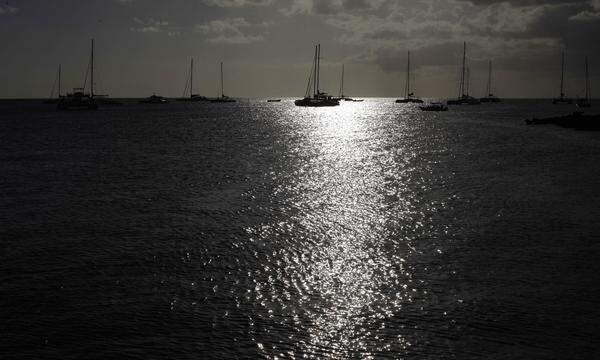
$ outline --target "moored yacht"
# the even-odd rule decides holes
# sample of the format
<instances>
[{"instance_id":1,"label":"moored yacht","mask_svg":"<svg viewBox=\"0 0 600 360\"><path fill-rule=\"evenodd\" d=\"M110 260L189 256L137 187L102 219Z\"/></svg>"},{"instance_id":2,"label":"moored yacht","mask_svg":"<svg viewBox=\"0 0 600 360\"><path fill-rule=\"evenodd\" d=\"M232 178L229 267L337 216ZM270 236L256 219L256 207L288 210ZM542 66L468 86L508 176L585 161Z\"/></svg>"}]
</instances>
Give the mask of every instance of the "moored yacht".
<instances>
[{"instance_id":1,"label":"moored yacht","mask_svg":"<svg viewBox=\"0 0 600 360\"><path fill-rule=\"evenodd\" d=\"M361 102L364 100L360 99L354 99L345 95L344 94L344 82L345 68L344 64L342 64L342 68L341 79L339 95L336 100L348 101L353 102Z\"/></svg>"},{"instance_id":2,"label":"moored yacht","mask_svg":"<svg viewBox=\"0 0 600 360\"><path fill-rule=\"evenodd\" d=\"M564 81L565 59L565 55L563 50L561 57L561 71L560 90L560 94L558 98L554 98L552 101L553 104L564 104L568 105L573 103L572 99L567 97L564 92Z\"/></svg>"},{"instance_id":3,"label":"moored yacht","mask_svg":"<svg viewBox=\"0 0 600 360\"><path fill-rule=\"evenodd\" d=\"M586 55L585 60L585 97L577 100L577 106L580 107L591 107L591 96L590 83L588 67L588 59Z\"/></svg>"},{"instance_id":4,"label":"moored yacht","mask_svg":"<svg viewBox=\"0 0 600 360\"><path fill-rule=\"evenodd\" d=\"M414 96L414 93L411 91L410 86L410 51L408 51L407 62L407 66L406 79L405 84L404 97L396 100L395 102L398 103L423 103L423 100L420 99Z\"/></svg>"},{"instance_id":5,"label":"moored yacht","mask_svg":"<svg viewBox=\"0 0 600 360\"><path fill-rule=\"evenodd\" d=\"M320 65L320 44L315 47L315 52L311 74L309 77L308 85L303 99L299 99L294 102L296 106L312 107L339 106L339 100L323 92L319 89ZM311 97L310 92L311 86L313 91Z\"/></svg>"},{"instance_id":6,"label":"moored yacht","mask_svg":"<svg viewBox=\"0 0 600 360\"><path fill-rule=\"evenodd\" d=\"M209 99L213 103L231 103L236 102L236 100L225 95L224 94L223 73L223 62L221 62L220 66L221 92L221 96L217 98Z\"/></svg>"},{"instance_id":7,"label":"moored yacht","mask_svg":"<svg viewBox=\"0 0 600 360\"><path fill-rule=\"evenodd\" d=\"M57 107L60 110L96 110L98 106L92 95L85 93L83 88L74 88L72 93L67 93L67 95L60 98Z\"/></svg>"},{"instance_id":8,"label":"moored yacht","mask_svg":"<svg viewBox=\"0 0 600 360\"><path fill-rule=\"evenodd\" d=\"M91 52L90 61L87 69L90 70L90 89L89 93L85 93L85 85L87 81L87 71L84 81L84 86L80 88L74 88L72 93L67 93L67 95L59 98L57 106L57 110L95 110L99 107L94 97L94 38L91 41Z\"/></svg>"},{"instance_id":9,"label":"moored yacht","mask_svg":"<svg viewBox=\"0 0 600 360\"><path fill-rule=\"evenodd\" d=\"M194 65L194 61L192 57L190 64L189 76L184 91L183 96L179 98L176 98L176 101L197 102L200 101L206 101L210 100L207 97L196 94L193 93L193 81Z\"/></svg>"},{"instance_id":10,"label":"moored yacht","mask_svg":"<svg viewBox=\"0 0 600 360\"><path fill-rule=\"evenodd\" d=\"M447 101L447 105L476 105L480 104L480 100L469 95L469 76L468 69L466 66L466 41L463 45L463 50L462 67L460 84L459 89L459 96L455 99L451 99Z\"/></svg>"},{"instance_id":11,"label":"moored yacht","mask_svg":"<svg viewBox=\"0 0 600 360\"><path fill-rule=\"evenodd\" d=\"M492 75L492 63L490 59L489 62L488 73L487 92L487 96L480 99L481 103L496 103L501 101L499 98L495 97L492 93L491 85Z\"/></svg>"}]
</instances>

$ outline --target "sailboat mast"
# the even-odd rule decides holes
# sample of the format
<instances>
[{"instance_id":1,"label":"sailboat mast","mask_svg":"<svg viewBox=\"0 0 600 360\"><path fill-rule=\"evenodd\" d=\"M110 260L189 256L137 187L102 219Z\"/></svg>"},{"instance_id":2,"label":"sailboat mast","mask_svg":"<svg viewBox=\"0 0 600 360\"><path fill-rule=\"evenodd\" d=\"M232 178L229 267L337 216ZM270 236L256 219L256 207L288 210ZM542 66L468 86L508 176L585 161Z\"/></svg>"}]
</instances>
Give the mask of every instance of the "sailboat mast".
<instances>
[{"instance_id":1,"label":"sailboat mast","mask_svg":"<svg viewBox=\"0 0 600 360\"><path fill-rule=\"evenodd\" d=\"M319 93L320 81L320 44L318 44L317 62L317 93Z\"/></svg>"},{"instance_id":2,"label":"sailboat mast","mask_svg":"<svg viewBox=\"0 0 600 360\"><path fill-rule=\"evenodd\" d=\"M491 80L492 64L491 60L489 60L488 77L488 81L487 90L488 96L492 97L491 86Z\"/></svg>"},{"instance_id":3,"label":"sailboat mast","mask_svg":"<svg viewBox=\"0 0 600 360\"><path fill-rule=\"evenodd\" d=\"M465 92L466 96L469 96L469 92L470 78L470 70L468 66L466 69Z\"/></svg>"},{"instance_id":4,"label":"sailboat mast","mask_svg":"<svg viewBox=\"0 0 600 360\"><path fill-rule=\"evenodd\" d=\"M344 97L344 65L343 63L342 68L341 84L340 89L340 97Z\"/></svg>"},{"instance_id":5,"label":"sailboat mast","mask_svg":"<svg viewBox=\"0 0 600 360\"><path fill-rule=\"evenodd\" d=\"M464 42L463 46L463 50L462 69L461 79L460 88L460 93L459 97L464 95L465 93L465 76L466 56L466 42Z\"/></svg>"},{"instance_id":6,"label":"sailboat mast","mask_svg":"<svg viewBox=\"0 0 600 360\"><path fill-rule=\"evenodd\" d=\"M191 58L190 69L190 98L192 98L193 94L193 58Z\"/></svg>"},{"instance_id":7,"label":"sailboat mast","mask_svg":"<svg viewBox=\"0 0 600 360\"><path fill-rule=\"evenodd\" d=\"M565 58L564 51L562 52L561 67L561 73L560 92L560 97L563 98L564 96L564 76L565 62Z\"/></svg>"},{"instance_id":8,"label":"sailboat mast","mask_svg":"<svg viewBox=\"0 0 600 360\"><path fill-rule=\"evenodd\" d=\"M313 63L314 67L313 68L313 97L316 97L317 91L317 55L318 57L317 51L318 47L316 45L315 47L315 51Z\"/></svg>"},{"instance_id":9,"label":"sailboat mast","mask_svg":"<svg viewBox=\"0 0 600 360\"><path fill-rule=\"evenodd\" d=\"M58 96L60 99L61 95L61 66L59 63L58 70ZM587 68L587 59L586 61L586 70Z\"/></svg>"},{"instance_id":10,"label":"sailboat mast","mask_svg":"<svg viewBox=\"0 0 600 360\"><path fill-rule=\"evenodd\" d=\"M591 93L589 76L588 63L588 58L586 55L585 60L585 67L586 87L586 94L585 94L587 102L591 102Z\"/></svg>"},{"instance_id":11,"label":"sailboat mast","mask_svg":"<svg viewBox=\"0 0 600 360\"><path fill-rule=\"evenodd\" d=\"M223 76L223 63L222 61L220 65L221 69L221 89L222 97L225 97L224 94Z\"/></svg>"},{"instance_id":12,"label":"sailboat mast","mask_svg":"<svg viewBox=\"0 0 600 360\"><path fill-rule=\"evenodd\" d=\"M91 39L91 72L90 81L91 79L90 88L90 94L92 98L94 95L94 39Z\"/></svg>"},{"instance_id":13,"label":"sailboat mast","mask_svg":"<svg viewBox=\"0 0 600 360\"><path fill-rule=\"evenodd\" d=\"M405 98L408 98L410 95L410 51L408 51L407 58L407 70L406 79L405 94Z\"/></svg>"}]
</instances>

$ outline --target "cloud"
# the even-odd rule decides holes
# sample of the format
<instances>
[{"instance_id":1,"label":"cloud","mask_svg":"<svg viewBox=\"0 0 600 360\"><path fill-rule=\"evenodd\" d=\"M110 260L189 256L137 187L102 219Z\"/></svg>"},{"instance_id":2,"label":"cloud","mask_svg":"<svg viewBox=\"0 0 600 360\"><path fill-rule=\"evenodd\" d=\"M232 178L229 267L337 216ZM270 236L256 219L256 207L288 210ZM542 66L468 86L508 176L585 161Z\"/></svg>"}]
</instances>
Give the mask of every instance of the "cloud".
<instances>
[{"instance_id":1,"label":"cloud","mask_svg":"<svg viewBox=\"0 0 600 360\"><path fill-rule=\"evenodd\" d=\"M595 21L600 20L600 12L594 12L586 10L585 10L581 12L580 12L573 16L569 17L569 20L574 21Z\"/></svg>"},{"instance_id":2,"label":"cloud","mask_svg":"<svg viewBox=\"0 0 600 360\"><path fill-rule=\"evenodd\" d=\"M590 4L592 11L588 10L584 10L576 14L569 17L569 20L574 21L585 21L587 22L600 20L600 0L591 0Z\"/></svg>"},{"instance_id":3,"label":"cloud","mask_svg":"<svg viewBox=\"0 0 600 360\"><path fill-rule=\"evenodd\" d=\"M233 7L254 6L261 6L270 5L274 0L202 0L203 3L210 6L225 7Z\"/></svg>"},{"instance_id":4,"label":"cloud","mask_svg":"<svg viewBox=\"0 0 600 360\"><path fill-rule=\"evenodd\" d=\"M132 19L136 24L136 26L130 28L131 31L145 33L159 33L167 31L167 32L171 37L179 33L169 29L169 22L155 19L151 18L141 19L136 17Z\"/></svg>"},{"instance_id":5,"label":"cloud","mask_svg":"<svg viewBox=\"0 0 600 360\"><path fill-rule=\"evenodd\" d=\"M308 14L325 15L330 15L351 12L357 13L377 9L387 2L387 0L292 0L291 5L288 7L280 11L286 15Z\"/></svg>"},{"instance_id":6,"label":"cloud","mask_svg":"<svg viewBox=\"0 0 600 360\"><path fill-rule=\"evenodd\" d=\"M581 30L569 25L569 18L584 10L600 6L600 0L551 0L545 1L533 0L405 0L401 2L389 0L292 0L282 13L291 16L316 16L329 26L328 32L338 42L343 42L351 55L343 61L353 61L377 65L385 71L402 71L405 65L406 50L411 49L415 55L415 65L454 67L459 59L463 40L468 43L469 53L474 62L482 61L492 58L502 59L505 64L512 63L516 67L529 62L540 62L539 58L554 57L553 52L557 49L579 41L575 34ZM593 16L586 14L588 19L595 18L595 10Z\"/></svg>"},{"instance_id":7,"label":"cloud","mask_svg":"<svg viewBox=\"0 0 600 360\"><path fill-rule=\"evenodd\" d=\"M19 9L10 5L6 4L7 5L0 5L0 15L6 15L18 13Z\"/></svg>"},{"instance_id":8,"label":"cloud","mask_svg":"<svg viewBox=\"0 0 600 360\"><path fill-rule=\"evenodd\" d=\"M195 28L197 32L204 34L208 36L208 41L214 43L237 44L245 44L263 41L264 39L263 33L265 28L270 25L267 23L252 24L243 18L228 18L215 20L202 24L198 24Z\"/></svg>"}]
</instances>

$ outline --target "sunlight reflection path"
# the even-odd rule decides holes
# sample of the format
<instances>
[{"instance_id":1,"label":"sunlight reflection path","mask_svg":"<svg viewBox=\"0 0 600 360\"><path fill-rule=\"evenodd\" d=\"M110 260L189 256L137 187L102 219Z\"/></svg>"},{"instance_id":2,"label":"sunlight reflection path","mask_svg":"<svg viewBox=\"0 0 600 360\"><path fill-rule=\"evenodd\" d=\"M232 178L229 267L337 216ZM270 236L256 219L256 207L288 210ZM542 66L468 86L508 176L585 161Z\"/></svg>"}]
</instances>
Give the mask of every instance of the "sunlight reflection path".
<instances>
[{"instance_id":1,"label":"sunlight reflection path","mask_svg":"<svg viewBox=\"0 0 600 360\"><path fill-rule=\"evenodd\" d=\"M362 358L393 349L404 349L411 344L400 335L391 338L385 330L386 319L397 315L403 305L412 302L414 291L410 269L403 264L415 249L399 229L420 226L415 211L416 194L412 174L416 153L409 148L410 142L402 139L404 133L399 119L384 119L397 125L393 134L382 124L368 123L374 116L368 111L380 111L350 104L333 109L306 109L300 121L303 141L291 151L295 156L294 170L289 174L276 174L279 185L273 196L287 199L292 205L284 211L287 215L276 224L267 224L253 234L264 241L280 241L286 243L273 260L280 269L275 276L282 282L282 289L271 287L271 301L285 307L294 319L294 326L300 329L297 339L299 353L317 357L325 356L344 357L359 354ZM261 344L266 355L273 353ZM263 284L260 293L264 294L264 288L272 285Z\"/></svg>"}]
</instances>

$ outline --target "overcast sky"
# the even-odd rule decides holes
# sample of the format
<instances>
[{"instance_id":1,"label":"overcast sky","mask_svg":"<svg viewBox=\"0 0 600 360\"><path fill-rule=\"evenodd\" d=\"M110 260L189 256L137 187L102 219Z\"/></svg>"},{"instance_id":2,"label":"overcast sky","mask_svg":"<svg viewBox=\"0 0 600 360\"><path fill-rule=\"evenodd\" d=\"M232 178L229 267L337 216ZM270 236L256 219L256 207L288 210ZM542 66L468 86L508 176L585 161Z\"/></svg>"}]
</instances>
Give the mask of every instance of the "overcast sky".
<instances>
[{"instance_id":1,"label":"overcast sky","mask_svg":"<svg viewBox=\"0 0 600 360\"><path fill-rule=\"evenodd\" d=\"M589 55L593 90L600 79L600 1L538 0L510 1L476 0L207 0L3 0L0 4L0 98L49 96L59 63L63 69L63 88L81 87L88 61L90 37L96 39L97 90L115 97L152 95L180 96L185 85L190 57L196 61L195 88L203 95L217 95L219 91L218 73L220 60L225 64L225 93L233 97L303 96L316 42L322 44L322 88L337 94L342 63L346 66L345 87L348 96L402 96L407 50L411 50L412 81L416 95L424 97L456 97L458 72L463 41L467 42L471 79L471 94L483 97L486 84L488 58L494 62L494 92L501 97L550 97L558 95L560 76L560 52L565 49L567 58L567 95L583 95L584 56Z\"/></svg>"}]
</instances>

